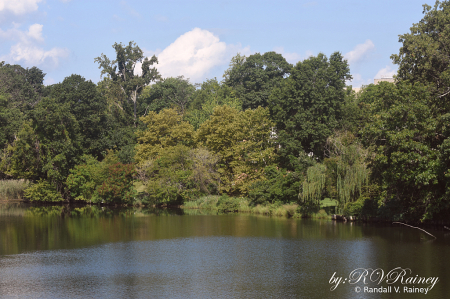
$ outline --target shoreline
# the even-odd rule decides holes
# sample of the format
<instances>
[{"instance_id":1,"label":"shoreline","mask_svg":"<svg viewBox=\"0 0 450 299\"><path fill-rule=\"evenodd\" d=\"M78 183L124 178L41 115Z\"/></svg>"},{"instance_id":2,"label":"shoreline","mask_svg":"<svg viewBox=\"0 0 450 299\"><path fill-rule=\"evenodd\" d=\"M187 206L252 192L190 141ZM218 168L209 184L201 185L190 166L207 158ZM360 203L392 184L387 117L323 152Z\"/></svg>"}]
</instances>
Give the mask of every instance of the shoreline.
<instances>
[{"instance_id":1,"label":"shoreline","mask_svg":"<svg viewBox=\"0 0 450 299\"><path fill-rule=\"evenodd\" d=\"M22 204L37 207L64 206L75 207L80 207L93 206L105 208L106 207L114 209L127 208L141 208L166 209L178 209L192 211L196 210L201 211L215 212L219 214L229 214L238 213L259 215L269 217L276 217L290 219L317 219L334 221L338 222L361 223L390 223L395 222L395 220L369 216L363 217L348 216L333 214L327 214L322 208L319 212L308 215L304 215L293 210L298 208L298 204L287 204L283 205L275 204L271 204L264 206L258 205L253 207L245 205L243 209L239 207L235 210L221 210L219 207L210 205L206 207L197 206L166 204L157 205L143 204L117 204L97 203L75 202L38 202L21 199L0 199L0 205L5 204ZM423 222L411 221L400 221L403 223L417 225L420 227L450 227L450 221L446 222L443 220L427 220Z\"/></svg>"}]
</instances>

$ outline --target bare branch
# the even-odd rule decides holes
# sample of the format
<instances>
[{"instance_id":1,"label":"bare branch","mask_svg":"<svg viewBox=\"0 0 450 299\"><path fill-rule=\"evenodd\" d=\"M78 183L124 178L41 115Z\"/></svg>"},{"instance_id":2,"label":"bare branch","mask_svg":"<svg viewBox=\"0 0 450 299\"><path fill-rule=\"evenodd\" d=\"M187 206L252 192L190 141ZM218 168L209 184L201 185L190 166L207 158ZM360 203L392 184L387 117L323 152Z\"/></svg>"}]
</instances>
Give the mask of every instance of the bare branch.
<instances>
[{"instance_id":1,"label":"bare branch","mask_svg":"<svg viewBox=\"0 0 450 299\"><path fill-rule=\"evenodd\" d=\"M436 237L423 229L416 227L406 224L399 222L393 222L393 224L396 223L400 224L413 228L418 229L435 238L436 240Z\"/></svg>"},{"instance_id":2,"label":"bare branch","mask_svg":"<svg viewBox=\"0 0 450 299\"><path fill-rule=\"evenodd\" d=\"M437 97L439 97L440 98L445 96L449 94L450 93L450 89L448 89L447 92Z\"/></svg>"}]
</instances>

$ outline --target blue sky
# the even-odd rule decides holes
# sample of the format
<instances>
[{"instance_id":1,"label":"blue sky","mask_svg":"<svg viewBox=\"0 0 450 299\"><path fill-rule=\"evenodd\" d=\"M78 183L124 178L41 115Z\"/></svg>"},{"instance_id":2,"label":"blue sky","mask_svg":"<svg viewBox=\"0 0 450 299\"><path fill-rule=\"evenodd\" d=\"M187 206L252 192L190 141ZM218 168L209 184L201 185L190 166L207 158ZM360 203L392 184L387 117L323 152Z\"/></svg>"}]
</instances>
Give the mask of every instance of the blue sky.
<instances>
[{"instance_id":1,"label":"blue sky","mask_svg":"<svg viewBox=\"0 0 450 299\"><path fill-rule=\"evenodd\" d=\"M45 84L56 83L73 74L78 74L97 83L100 79L100 71L93 59L103 53L113 60L115 55L112 45L116 42L128 43L133 40L149 56L156 54L159 61L157 68L164 77L184 75L194 83L202 83L205 79L216 77L220 80L230 61L238 52L247 56L257 52L275 51L282 54L292 64L322 52L328 56L338 50L348 59L354 80L351 84L356 87L373 82L374 78L395 74L396 66L391 63L390 55L398 52L400 45L397 35L409 32L411 25L422 20L423 3L434 4L428 0L386 1L345 1L244 1L188 1L168 0L164 1L66 0L0 0L0 61L27 67L37 66L46 73Z\"/></svg>"}]
</instances>

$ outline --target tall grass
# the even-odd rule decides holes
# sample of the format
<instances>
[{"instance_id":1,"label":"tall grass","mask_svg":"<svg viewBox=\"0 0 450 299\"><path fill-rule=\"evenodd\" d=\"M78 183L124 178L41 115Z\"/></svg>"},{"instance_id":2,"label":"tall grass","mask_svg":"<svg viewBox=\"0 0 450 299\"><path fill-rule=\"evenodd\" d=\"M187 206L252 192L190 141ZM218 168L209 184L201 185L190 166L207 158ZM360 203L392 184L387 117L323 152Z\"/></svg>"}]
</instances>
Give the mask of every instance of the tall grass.
<instances>
[{"instance_id":1,"label":"tall grass","mask_svg":"<svg viewBox=\"0 0 450 299\"><path fill-rule=\"evenodd\" d=\"M24 191L26 189L30 186L30 182L23 180L0 180L0 200L22 199L23 199Z\"/></svg>"},{"instance_id":2,"label":"tall grass","mask_svg":"<svg viewBox=\"0 0 450 299\"><path fill-rule=\"evenodd\" d=\"M185 202L182 206L182 208L189 209L211 209L213 210L218 208L216 206L220 196L216 195L207 195L209 196L204 196L199 198L195 200Z\"/></svg>"},{"instance_id":3,"label":"tall grass","mask_svg":"<svg viewBox=\"0 0 450 299\"><path fill-rule=\"evenodd\" d=\"M271 216L275 216L291 218L301 218L302 214L298 211L299 205L296 203L284 204L276 203L272 204L251 206L249 200L245 198L237 198L225 196L210 195L208 196L204 196L194 200L186 202L182 205L182 208L188 210L199 210L199 212L187 212L190 214L202 214L200 210L206 210L222 212L233 212L248 213ZM310 217L324 219L330 218L326 211L322 209L317 213L310 215Z\"/></svg>"}]
</instances>

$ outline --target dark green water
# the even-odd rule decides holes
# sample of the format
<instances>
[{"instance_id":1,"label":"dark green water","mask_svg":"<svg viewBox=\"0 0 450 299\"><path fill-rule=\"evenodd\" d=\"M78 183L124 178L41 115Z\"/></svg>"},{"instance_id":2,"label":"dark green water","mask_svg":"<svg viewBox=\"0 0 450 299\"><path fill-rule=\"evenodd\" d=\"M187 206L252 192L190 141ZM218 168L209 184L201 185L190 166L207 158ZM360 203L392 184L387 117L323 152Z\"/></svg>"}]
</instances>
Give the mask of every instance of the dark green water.
<instances>
[{"instance_id":1,"label":"dark green water","mask_svg":"<svg viewBox=\"0 0 450 299\"><path fill-rule=\"evenodd\" d=\"M188 215L182 211L122 210L103 209L99 208L31 207L16 204L0 206L0 298L7 298L396 298L450 298L450 231L427 229L438 238L434 239L417 230L399 226L345 223L321 220L304 220L246 215ZM387 279L386 274L397 267L408 269L402 279L391 273ZM438 280L427 294L407 293L430 287L434 278ZM370 282L370 268L383 270L383 280L374 273ZM368 293L370 289L384 287L388 293ZM335 283L330 283L331 277L344 279L333 291ZM365 275L357 281L358 274L348 277L355 268ZM427 278L429 282L417 283L419 278ZM416 278L416 283L407 280ZM187 211L194 214L198 211Z\"/></svg>"}]
</instances>

